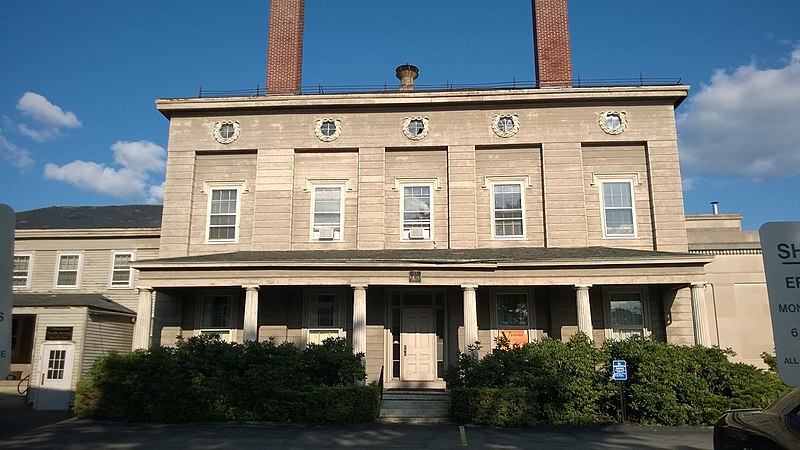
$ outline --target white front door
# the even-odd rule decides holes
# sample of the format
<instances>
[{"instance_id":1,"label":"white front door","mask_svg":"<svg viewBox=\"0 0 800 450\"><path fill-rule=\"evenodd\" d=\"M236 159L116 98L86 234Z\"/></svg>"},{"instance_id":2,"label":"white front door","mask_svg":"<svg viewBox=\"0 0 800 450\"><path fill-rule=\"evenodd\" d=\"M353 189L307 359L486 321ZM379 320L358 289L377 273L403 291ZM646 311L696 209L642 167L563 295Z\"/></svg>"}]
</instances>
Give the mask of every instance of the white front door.
<instances>
[{"instance_id":1,"label":"white front door","mask_svg":"<svg viewBox=\"0 0 800 450\"><path fill-rule=\"evenodd\" d=\"M403 381L431 381L436 379L436 351L435 314L433 308L404 308L402 315L402 327L401 336L402 354L401 358L402 376Z\"/></svg>"},{"instance_id":2,"label":"white front door","mask_svg":"<svg viewBox=\"0 0 800 450\"><path fill-rule=\"evenodd\" d=\"M74 351L74 344L70 342L45 342L42 347L39 379L37 385L36 410L68 410L72 391L72 375Z\"/></svg>"}]
</instances>

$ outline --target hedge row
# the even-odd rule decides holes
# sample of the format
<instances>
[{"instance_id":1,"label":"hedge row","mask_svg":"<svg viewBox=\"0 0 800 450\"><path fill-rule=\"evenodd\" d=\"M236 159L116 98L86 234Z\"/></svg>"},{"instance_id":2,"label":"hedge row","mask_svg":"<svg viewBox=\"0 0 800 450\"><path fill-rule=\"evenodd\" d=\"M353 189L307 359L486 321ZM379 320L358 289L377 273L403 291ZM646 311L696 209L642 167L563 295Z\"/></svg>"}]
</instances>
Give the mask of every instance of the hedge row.
<instances>
[{"instance_id":1,"label":"hedge row","mask_svg":"<svg viewBox=\"0 0 800 450\"><path fill-rule=\"evenodd\" d=\"M319 345L311 345L302 351L292 343L275 344L271 341L240 344L223 342L216 336L201 336L179 341L176 347L156 347L124 354L112 353L96 361L87 378L78 384L75 411L79 417L146 422L236 421L303 421L356 422L372 420L378 416L380 393L376 386L354 386L366 378L360 355L355 355L343 339L330 339Z\"/></svg>"},{"instance_id":2,"label":"hedge row","mask_svg":"<svg viewBox=\"0 0 800 450\"><path fill-rule=\"evenodd\" d=\"M762 408L788 390L773 371L763 371L753 366L729 362L730 350L697 346L677 346L635 336L623 341L609 341L597 349L584 334L578 334L568 342L547 338L522 346L510 347L501 341L497 348L480 360L470 355L462 355L457 365L447 371L446 380L452 389L452 409L455 420L483 425L504 426L519 426L539 423L560 424L595 424L619 420L619 384L612 380L612 359L627 360L628 376L624 390L627 420L633 423L671 425L701 425L713 423L726 408Z\"/></svg>"}]
</instances>

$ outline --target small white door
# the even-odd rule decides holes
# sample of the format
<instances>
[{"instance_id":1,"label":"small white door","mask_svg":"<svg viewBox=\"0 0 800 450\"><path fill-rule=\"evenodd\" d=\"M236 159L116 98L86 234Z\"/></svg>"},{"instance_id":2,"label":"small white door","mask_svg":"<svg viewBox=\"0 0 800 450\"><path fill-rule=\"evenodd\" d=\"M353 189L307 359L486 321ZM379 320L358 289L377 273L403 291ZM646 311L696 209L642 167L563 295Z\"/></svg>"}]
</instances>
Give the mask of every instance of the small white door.
<instances>
[{"instance_id":1,"label":"small white door","mask_svg":"<svg viewBox=\"0 0 800 450\"><path fill-rule=\"evenodd\" d=\"M423 309L419 308L404 308L402 315L402 326L401 337L402 353L401 357L402 379L406 381L432 381L436 379L436 343L434 310L430 308Z\"/></svg>"},{"instance_id":2,"label":"small white door","mask_svg":"<svg viewBox=\"0 0 800 450\"><path fill-rule=\"evenodd\" d=\"M74 344L70 342L45 342L42 347L39 379L37 385L36 410L68 410L72 391L72 375L74 351Z\"/></svg>"}]
</instances>

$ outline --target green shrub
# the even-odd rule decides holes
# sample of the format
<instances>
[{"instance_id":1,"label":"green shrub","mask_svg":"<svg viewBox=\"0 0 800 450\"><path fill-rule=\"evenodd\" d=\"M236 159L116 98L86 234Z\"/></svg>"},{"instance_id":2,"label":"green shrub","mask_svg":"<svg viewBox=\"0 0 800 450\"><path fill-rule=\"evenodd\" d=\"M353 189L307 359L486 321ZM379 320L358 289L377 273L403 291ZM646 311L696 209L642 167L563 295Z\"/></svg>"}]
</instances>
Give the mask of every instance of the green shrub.
<instances>
[{"instance_id":1,"label":"green shrub","mask_svg":"<svg viewBox=\"0 0 800 450\"><path fill-rule=\"evenodd\" d=\"M524 388L454 388L451 394L451 414L456 421L471 423L479 425L508 427L532 426L537 423L536 417L539 410L534 392Z\"/></svg>"},{"instance_id":2,"label":"green shrub","mask_svg":"<svg viewBox=\"0 0 800 450\"><path fill-rule=\"evenodd\" d=\"M272 341L238 344L225 342L214 336L199 336L179 341L174 348L160 347L123 354L111 353L96 361L87 379L81 382L77 391L75 412L78 416L117 420L155 422L224 421L236 420L323 421L347 422L371 420L377 417L380 392L374 387L353 386L366 378L360 355L355 355L343 339L330 339L303 352L291 343L276 344Z\"/></svg>"},{"instance_id":3,"label":"green shrub","mask_svg":"<svg viewBox=\"0 0 800 450\"><path fill-rule=\"evenodd\" d=\"M482 359L462 353L457 364L446 370L445 380L453 390L453 414L456 419L476 423L497 425L515 423L503 413L490 418L486 409L496 401L499 408L527 418L518 423L584 424L605 422L619 418L619 384L612 380L612 359L627 360L628 376L624 390L628 421L641 424L690 425L712 424L726 408L762 408L788 390L774 372L761 370L752 366L729 362L730 350L697 346L678 346L636 336L623 341L607 341L599 349L583 334L579 333L567 342L546 338L521 346L509 346L502 342ZM524 395L515 391L514 395L523 397L530 410L523 412L505 407L502 402L508 395L505 389L522 389L528 392Z\"/></svg>"}]
</instances>

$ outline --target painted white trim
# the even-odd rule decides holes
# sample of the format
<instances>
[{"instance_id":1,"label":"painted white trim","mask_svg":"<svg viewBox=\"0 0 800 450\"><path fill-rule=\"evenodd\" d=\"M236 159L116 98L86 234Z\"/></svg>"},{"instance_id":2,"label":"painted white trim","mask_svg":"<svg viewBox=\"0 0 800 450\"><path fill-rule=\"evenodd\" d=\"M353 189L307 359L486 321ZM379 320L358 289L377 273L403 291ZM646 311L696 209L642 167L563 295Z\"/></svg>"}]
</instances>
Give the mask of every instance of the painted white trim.
<instances>
[{"instance_id":1,"label":"painted white trim","mask_svg":"<svg viewBox=\"0 0 800 450\"><path fill-rule=\"evenodd\" d=\"M309 190L311 195L310 204L309 233L309 242L344 242L345 206L345 194L347 187L347 183L331 183L329 184L315 184L311 185ZM339 209L338 238L337 235L337 226L329 227L315 225L316 193L317 189L326 189L328 188L335 188L340 190ZM333 228L331 239L321 237L323 228Z\"/></svg>"},{"instance_id":2,"label":"painted white trim","mask_svg":"<svg viewBox=\"0 0 800 450\"><path fill-rule=\"evenodd\" d=\"M242 193L246 191L246 182L217 182L205 181L202 193L207 194L207 203L205 229L205 244L223 244L238 243L240 234L240 227L242 203L241 202ZM211 213L213 194L214 191L223 191L227 190L236 190L236 207L234 229L234 239L210 239L211 223L210 225L212 213Z\"/></svg>"},{"instance_id":3,"label":"painted white trim","mask_svg":"<svg viewBox=\"0 0 800 450\"><path fill-rule=\"evenodd\" d=\"M14 280L17 279L13 274L14 271L12 266L12 284L13 290L27 290L31 288L32 283L33 271L34 263L35 251L26 252L14 252L14 258L19 257L28 257L28 266L25 278L26 282L24 286L13 286ZM13 259L12 262L13 265Z\"/></svg>"},{"instance_id":4,"label":"painted white trim","mask_svg":"<svg viewBox=\"0 0 800 450\"><path fill-rule=\"evenodd\" d=\"M108 286L111 289L128 289L132 288L134 279L134 270L130 263L134 262L136 258L136 254L135 250L115 250L111 252L111 260L109 273ZM113 277L115 272L115 260L117 255L130 255L129 268L129 274L128 283L124 285L114 285Z\"/></svg>"},{"instance_id":5,"label":"painted white trim","mask_svg":"<svg viewBox=\"0 0 800 450\"><path fill-rule=\"evenodd\" d=\"M57 251L53 286L57 289L79 289L81 285L83 260L84 252L82 251ZM58 282L59 275L61 271L61 259L65 256L78 256L78 260L76 278L76 283L73 285L59 285Z\"/></svg>"},{"instance_id":6,"label":"painted white trim","mask_svg":"<svg viewBox=\"0 0 800 450\"><path fill-rule=\"evenodd\" d=\"M435 213L434 196L435 184L429 182L425 183L405 183L399 185L399 220L400 242L417 242L422 241L426 242L434 240L434 229ZM404 217L405 211L405 188L412 188L415 187L429 187L429 212L428 237L416 238L410 238L410 232L406 234Z\"/></svg>"},{"instance_id":7,"label":"painted white trim","mask_svg":"<svg viewBox=\"0 0 800 450\"><path fill-rule=\"evenodd\" d=\"M623 239L638 238L638 233L636 203L635 186L639 185L638 174L595 175L593 173L593 181L595 178L599 181L597 182L600 210L601 228L604 239ZM632 222L633 232L630 234L615 234L609 235L606 223L606 208L604 194L604 186L608 183L626 183L630 185Z\"/></svg>"},{"instance_id":8,"label":"painted white trim","mask_svg":"<svg viewBox=\"0 0 800 450\"><path fill-rule=\"evenodd\" d=\"M511 179L508 181L495 181L493 176L490 182L490 197L491 219L490 228L491 226L491 235L493 240L525 240L527 237L526 227L525 188L524 181L516 179ZM521 214L522 226L522 235L504 236L496 236L496 224L495 191L495 186L500 185L512 185L517 184L520 188Z\"/></svg>"}]
</instances>

